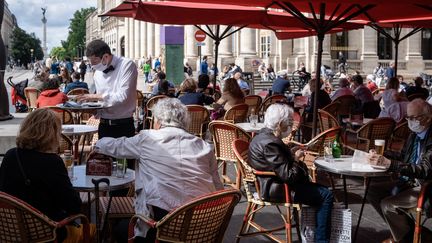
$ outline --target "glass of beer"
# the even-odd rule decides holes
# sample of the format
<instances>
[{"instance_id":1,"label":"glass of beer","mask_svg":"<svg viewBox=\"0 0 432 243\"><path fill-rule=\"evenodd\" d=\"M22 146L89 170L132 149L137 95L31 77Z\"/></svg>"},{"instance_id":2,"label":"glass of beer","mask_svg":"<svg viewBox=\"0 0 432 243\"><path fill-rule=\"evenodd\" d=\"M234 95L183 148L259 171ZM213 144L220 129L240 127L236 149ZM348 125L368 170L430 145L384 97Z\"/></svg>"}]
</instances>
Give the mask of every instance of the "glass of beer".
<instances>
[{"instance_id":1,"label":"glass of beer","mask_svg":"<svg viewBox=\"0 0 432 243\"><path fill-rule=\"evenodd\" d=\"M375 140L375 149L377 153L378 154L383 155L385 147L385 140L381 140L381 139L379 140Z\"/></svg>"}]
</instances>

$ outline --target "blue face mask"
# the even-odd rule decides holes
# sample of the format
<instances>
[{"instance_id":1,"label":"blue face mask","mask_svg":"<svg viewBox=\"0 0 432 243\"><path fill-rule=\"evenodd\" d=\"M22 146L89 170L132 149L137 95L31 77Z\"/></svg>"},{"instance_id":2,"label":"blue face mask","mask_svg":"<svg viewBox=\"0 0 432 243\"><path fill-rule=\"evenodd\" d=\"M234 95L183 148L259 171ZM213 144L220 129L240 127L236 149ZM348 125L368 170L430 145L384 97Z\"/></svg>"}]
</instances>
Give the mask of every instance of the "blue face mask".
<instances>
[{"instance_id":1,"label":"blue face mask","mask_svg":"<svg viewBox=\"0 0 432 243\"><path fill-rule=\"evenodd\" d=\"M420 133L426 130L426 127L420 124L420 121L415 119L412 119L408 120L408 126L410 130L418 134L419 133Z\"/></svg>"}]
</instances>

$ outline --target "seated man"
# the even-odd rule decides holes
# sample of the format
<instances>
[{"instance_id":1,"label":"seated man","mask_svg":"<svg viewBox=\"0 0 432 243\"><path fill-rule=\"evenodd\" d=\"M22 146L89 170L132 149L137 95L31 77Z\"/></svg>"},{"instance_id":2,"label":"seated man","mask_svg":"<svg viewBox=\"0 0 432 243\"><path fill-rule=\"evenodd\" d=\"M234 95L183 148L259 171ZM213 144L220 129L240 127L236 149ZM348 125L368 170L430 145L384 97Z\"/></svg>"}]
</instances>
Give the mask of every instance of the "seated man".
<instances>
[{"instance_id":1,"label":"seated man","mask_svg":"<svg viewBox=\"0 0 432 243\"><path fill-rule=\"evenodd\" d=\"M248 96L248 94L250 90L249 85L246 81L242 79L242 73L240 72L236 72L234 75L234 79L236 79L238 84L240 88L246 96L247 94Z\"/></svg>"},{"instance_id":2,"label":"seated man","mask_svg":"<svg viewBox=\"0 0 432 243\"><path fill-rule=\"evenodd\" d=\"M124 137L116 139L112 138L102 138L96 143L95 152L101 153L119 158L140 159L136 174L136 202L135 209L136 213L158 220L165 216L169 211L184 204L188 201L198 196L223 189L223 186L219 177L217 164L212 146L203 140L188 133L185 129L189 122L187 109L178 99L166 98L157 102L152 110L155 121L155 129L142 131L134 137L128 138ZM155 233L151 229L147 234L148 228L145 223L138 221L135 231L137 237L134 242L154 242Z\"/></svg>"},{"instance_id":3,"label":"seated man","mask_svg":"<svg viewBox=\"0 0 432 243\"><path fill-rule=\"evenodd\" d=\"M257 178L262 189L263 199L275 202L285 202L284 185L286 182L294 192L293 201L312 206L317 208L315 242L329 242L330 236L330 225L331 213L333 202L333 194L325 187L309 181L307 169L303 163L298 161L298 157L302 157L300 149L293 156L289 148L283 143L282 139L290 134L293 120L293 111L288 105L280 104L273 104L266 110L264 122L265 126L252 140L249 149L249 155L251 166L258 170L276 172L277 178L265 176Z\"/></svg>"},{"instance_id":4,"label":"seated man","mask_svg":"<svg viewBox=\"0 0 432 243\"><path fill-rule=\"evenodd\" d=\"M358 75L354 75L351 79L352 79L353 83L354 94L356 98L361 104L362 105L366 103L374 101L374 98L370 90L363 84L363 80L362 76Z\"/></svg>"},{"instance_id":5,"label":"seated man","mask_svg":"<svg viewBox=\"0 0 432 243\"><path fill-rule=\"evenodd\" d=\"M287 73L286 71L282 71L278 73L278 75L277 79L273 82L272 89L273 94L283 94L286 92L284 91L289 91L291 90L290 86L290 82L291 81L287 80Z\"/></svg>"},{"instance_id":6,"label":"seated man","mask_svg":"<svg viewBox=\"0 0 432 243\"><path fill-rule=\"evenodd\" d=\"M81 82L80 80L81 74L77 72L74 72L72 76L72 80L74 81L66 85L65 90L64 88L64 93L66 94L70 91L76 88L83 88L88 90L88 84L85 82Z\"/></svg>"},{"instance_id":7,"label":"seated man","mask_svg":"<svg viewBox=\"0 0 432 243\"><path fill-rule=\"evenodd\" d=\"M422 78L420 77L416 77L414 80L415 85L407 87L405 91L407 97L408 97L414 94L422 94L425 98L429 97L429 91L425 88L423 86L424 82Z\"/></svg>"},{"instance_id":8,"label":"seated man","mask_svg":"<svg viewBox=\"0 0 432 243\"><path fill-rule=\"evenodd\" d=\"M407 115L408 125L412 133L406 141L405 145L400 153L393 153L386 151L383 156L377 154L373 151L370 152L369 164L387 167L388 171L401 174L399 180L392 181L387 178L382 182L372 184L368 194L368 199L377 211L384 219L390 228L393 240L390 239L386 242L412 242L414 224L413 220L409 217L406 211L410 209L416 208L418 195L420 191L420 187L424 179L432 179L432 128L432 107L428 103L421 99L415 99L408 104L407 111Z\"/></svg>"},{"instance_id":9,"label":"seated man","mask_svg":"<svg viewBox=\"0 0 432 243\"><path fill-rule=\"evenodd\" d=\"M339 87L334 93L331 98L333 101L337 99L338 97L346 95L355 95L350 87L350 82L345 78L340 78L339 81Z\"/></svg>"}]
</instances>

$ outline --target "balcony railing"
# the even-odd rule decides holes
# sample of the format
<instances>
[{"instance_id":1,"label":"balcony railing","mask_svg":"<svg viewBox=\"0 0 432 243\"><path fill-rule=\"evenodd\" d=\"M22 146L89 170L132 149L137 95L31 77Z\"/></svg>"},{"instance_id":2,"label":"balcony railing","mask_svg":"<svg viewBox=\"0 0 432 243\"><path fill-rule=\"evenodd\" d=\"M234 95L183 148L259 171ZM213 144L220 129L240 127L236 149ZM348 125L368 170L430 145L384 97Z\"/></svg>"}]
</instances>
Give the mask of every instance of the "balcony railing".
<instances>
[{"instance_id":1,"label":"balcony railing","mask_svg":"<svg viewBox=\"0 0 432 243\"><path fill-rule=\"evenodd\" d=\"M424 60L425 66L425 70L432 70L432 60Z\"/></svg>"}]
</instances>

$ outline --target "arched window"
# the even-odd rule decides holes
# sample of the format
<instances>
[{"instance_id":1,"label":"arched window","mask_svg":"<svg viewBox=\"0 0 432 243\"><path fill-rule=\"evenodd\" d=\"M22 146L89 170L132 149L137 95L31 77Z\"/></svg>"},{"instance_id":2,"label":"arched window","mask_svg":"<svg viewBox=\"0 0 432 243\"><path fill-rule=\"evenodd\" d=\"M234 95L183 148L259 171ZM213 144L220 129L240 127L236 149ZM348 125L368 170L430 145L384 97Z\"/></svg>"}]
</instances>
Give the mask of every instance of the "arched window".
<instances>
[{"instance_id":1,"label":"arched window","mask_svg":"<svg viewBox=\"0 0 432 243\"><path fill-rule=\"evenodd\" d=\"M393 59L393 44L391 39L380 33L378 33L377 38L378 58L382 60L389 59ZM389 34L391 35L392 33L392 29L390 28L386 28L385 31Z\"/></svg>"},{"instance_id":2,"label":"arched window","mask_svg":"<svg viewBox=\"0 0 432 243\"><path fill-rule=\"evenodd\" d=\"M428 60L432 59L432 29L423 29L421 33L421 41L422 47L421 45L423 59L428 59Z\"/></svg>"},{"instance_id":3,"label":"arched window","mask_svg":"<svg viewBox=\"0 0 432 243\"><path fill-rule=\"evenodd\" d=\"M348 59L348 46L349 42L348 37L348 32L346 31L342 31L344 32L339 32L331 35L331 58L334 59L338 59L339 57L339 52L341 51L346 58Z\"/></svg>"}]
</instances>

